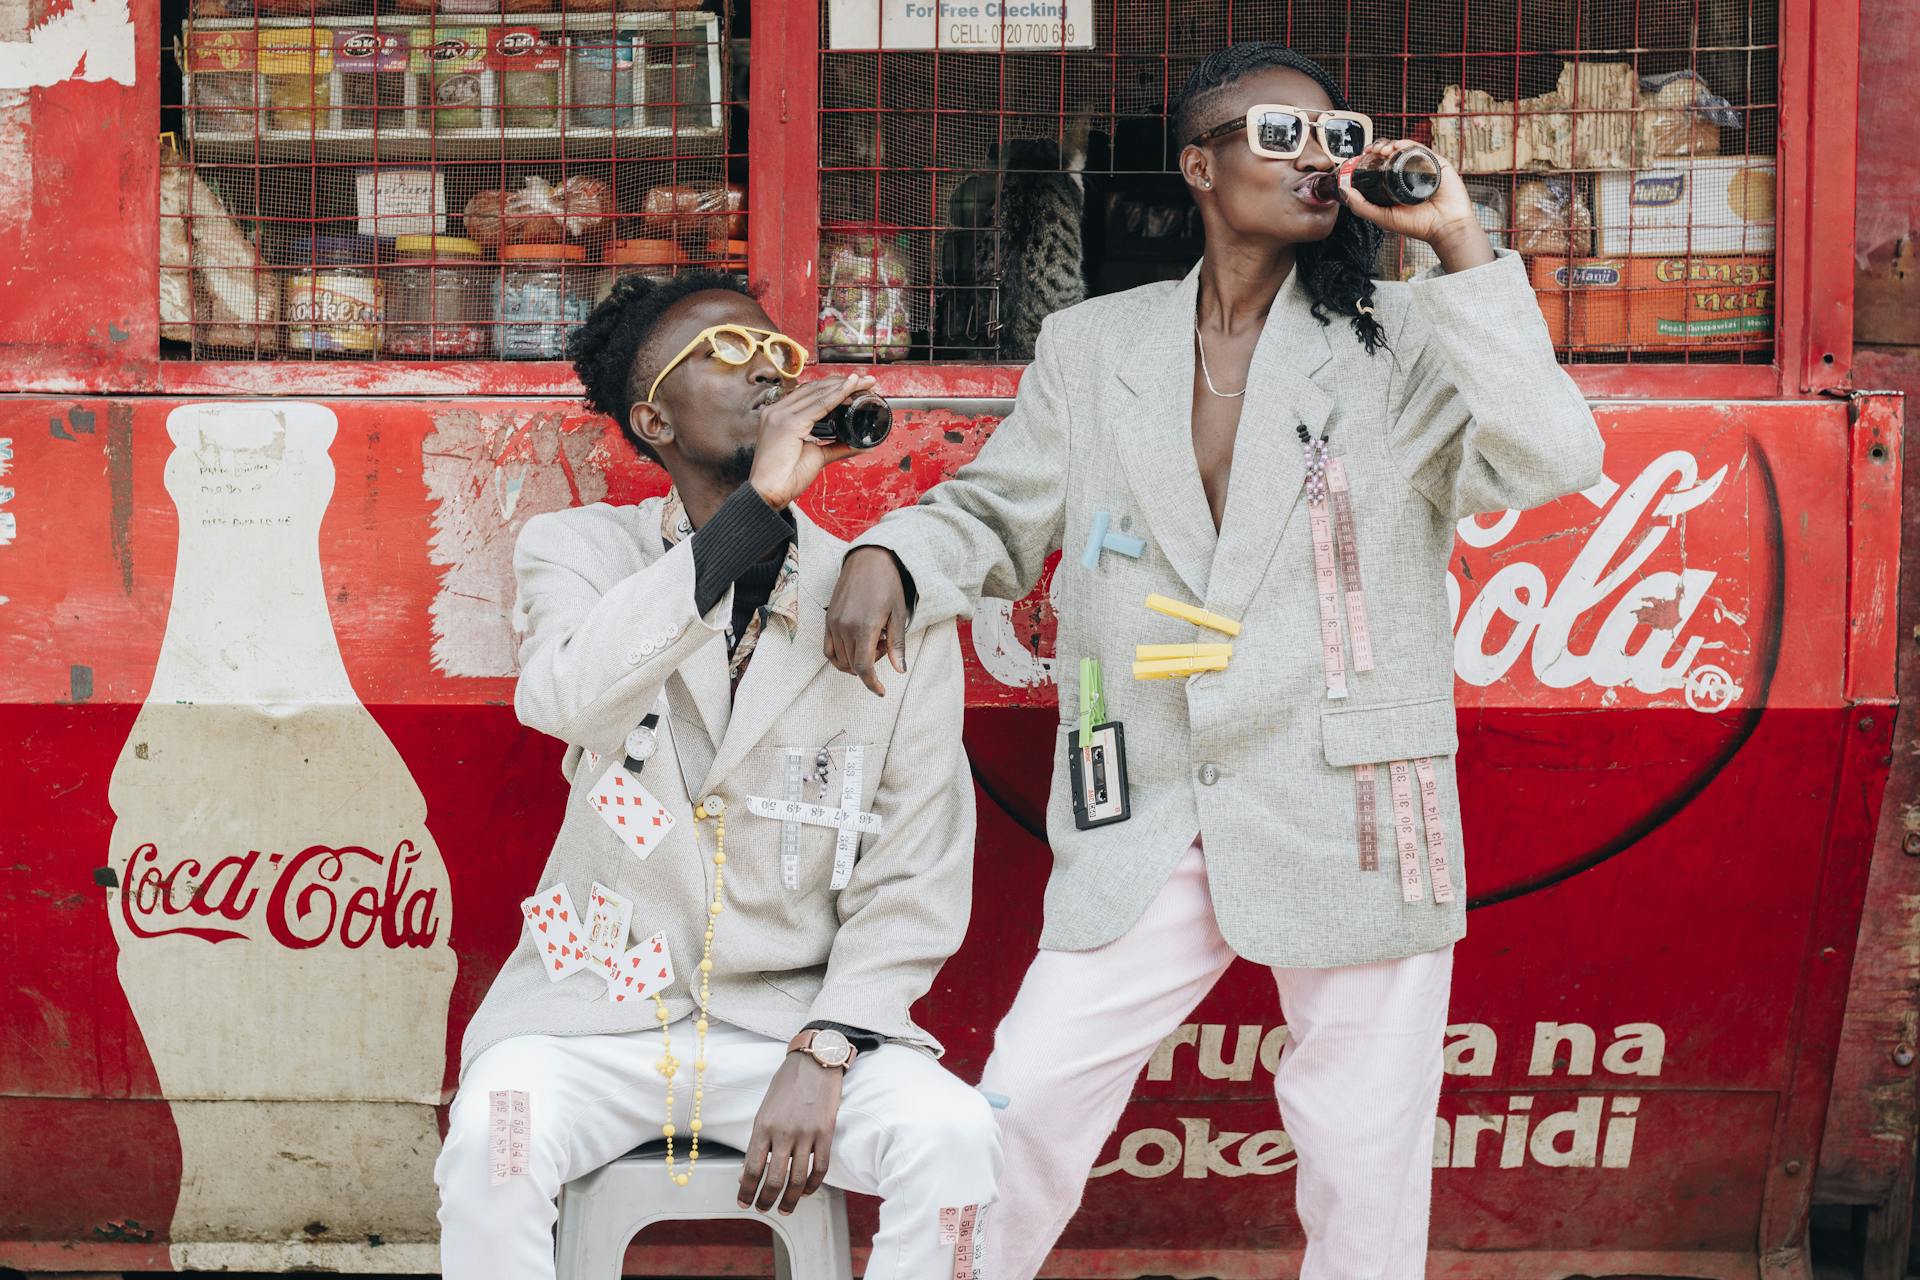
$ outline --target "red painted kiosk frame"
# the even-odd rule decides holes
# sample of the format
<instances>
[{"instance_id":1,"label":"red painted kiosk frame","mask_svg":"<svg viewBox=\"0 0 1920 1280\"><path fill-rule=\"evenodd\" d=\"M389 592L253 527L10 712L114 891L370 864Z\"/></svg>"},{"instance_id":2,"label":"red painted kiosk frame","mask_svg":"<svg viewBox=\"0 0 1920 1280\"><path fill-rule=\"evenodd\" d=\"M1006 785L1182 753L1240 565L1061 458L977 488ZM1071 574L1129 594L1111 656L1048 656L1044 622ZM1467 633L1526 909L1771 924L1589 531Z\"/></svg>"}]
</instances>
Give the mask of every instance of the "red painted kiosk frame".
<instances>
[{"instance_id":1,"label":"red painted kiosk frame","mask_svg":"<svg viewBox=\"0 0 1920 1280\"><path fill-rule=\"evenodd\" d=\"M1602 421L1626 434L1689 402L1727 403L1729 421L1766 445L1806 436L1847 527L1797 544L1826 602L1806 631L1825 638L1840 607L1848 619L1836 680L1807 685L1809 700L1783 709L1844 718L1844 730L1817 739L1834 753L1788 771L1826 788L1802 801L1806 827L1822 832L1801 871L1810 901L1781 1064L1778 1104L1764 1119L1764 1192L1756 1250L1767 1275L1797 1274L1867 865L1888 746L1895 641L1887 595L1898 570L1898 403L1874 396L1839 405L1852 362L1853 226L1858 6L1781 0L1776 268L1781 302L1772 364L1580 365L1571 372L1588 396L1602 404ZM449 401L487 412L558 406L506 397L567 401L579 391L564 365L539 363L245 363L162 361L159 356L157 246L159 154L150 137L160 109L158 4L139 0L132 6L139 74L131 85L73 79L31 91L31 118L0 137L29 167L25 200L0 214L0 388L13 394L20 423L66 412L76 397L304 396L336 404L343 419L393 413L392 438L413 444L421 402ZM765 0L755 9L748 141L752 271L777 322L795 332L812 333L819 252L818 58L780 55L818 47L819 4ZM1281 1263L1267 1250L1208 1248L1186 1250L1083 1249L1068 1259L1078 1274L1120 1276L1173 1268L1225 1276L1268 1274ZM891 365L876 370L889 396L979 403L1011 397L1021 370L1011 365ZM48 1269L167 1266L166 1248L117 1239L95 1227L96 1239L6 1241L0 1263ZM475 694L394 687L382 701L431 711L456 702L512 731L508 713ZM1484 1278L1523 1272L1495 1245L1435 1260L1435 1274ZM698 1274L738 1265L738 1252L691 1246L651 1253L654 1266ZM32 1100L51 1125L114 1092L98 1084L76 1101L43 1091ZM1675 1252L1661 1255L1694 1274L1734 1275L1746 1259ZM959 461L979 440L942 447L935 429L926 451L935 467ZM392 497L384 511L408 537L423 518ZM1595 1251L1565 1255L1567 1269L1621 1270ZM35 686L30 710L82 720ZM1004 1002L1006 973L984 976L982 1000ZM1725 1093L1775 1094L1776 1085L1736 1084ZM474 948L495 962L503 940ZM1005 820L982 838L1012 839ZM1008 875L1008 858L982 865Z\"/></svg>"},{"instance_id":2,"label":"red painted kiosk frame","mask_svg":"<svg viewBox=\"0 0 1920 1280\"><path fill-rule=\"evenodd\" d=\"M156 228L159 181L159 148L146 142L160 109L158 81L149 75L134 86L71 84L51 90L86 102L56 121L37 115L27 143L36 159L66 171L75 188L113 191L120 199L75 204L0 230L0 252L22 267L0 290L0 383L15 391L143 391L182 395L574 395L579 388L564 364L533 362L248 362L162 361L158 354ZM1777 174L1777 334L1772 365L1600 364L1575 366L1572 375L1590 398L1761 399L1827 392L1845 386L1852 359L1853 225L1859 6L1781 0ZM769 3L755 13L749 119L750 271L775 319L798 334L813 331L819 249L818 59L781 55L818 46L820 16L816 3ZM878 366L884 394L917 397L1011 397L1019 379L1018 365ZM158 37L157 4L134 4L140 66L152 66ZM83 318L71 310L74 285L83 279L93 308ZM155 209L154 219L127 218L124 210Z\"/></svg>"}]
</instances>

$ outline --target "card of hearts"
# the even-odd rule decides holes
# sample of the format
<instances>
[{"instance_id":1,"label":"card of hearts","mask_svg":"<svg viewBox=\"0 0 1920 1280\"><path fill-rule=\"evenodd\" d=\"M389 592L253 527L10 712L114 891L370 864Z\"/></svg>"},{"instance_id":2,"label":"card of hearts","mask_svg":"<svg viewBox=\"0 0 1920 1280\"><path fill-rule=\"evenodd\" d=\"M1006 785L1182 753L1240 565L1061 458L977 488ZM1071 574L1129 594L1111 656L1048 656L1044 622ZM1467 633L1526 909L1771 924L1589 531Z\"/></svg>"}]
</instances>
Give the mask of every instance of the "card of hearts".
<instances>
[{"instance_id":1,"label":"card of hearts","mask_svg":"<svg viewBox=\"0 0 1920 1280\"><path fill-rule=\"evenodd\" d=\"M521 911L527 924L528 934L549 980L556 982L590 963L585 926L578 916L564 883L555 883L522 902Z\"/></svg>"},{"instance_id":2,"label":"card of hearts","mask_svg":"<svg viewBox=\"0 0 1920 1280\"><path fill-rule=\"evenodd\" d=\"M624 952L633 908L632 901L595 881L591 887L586 931L588 954L595 964L609 964Z\"/></svg>"},{"instance_id":3,"label":"card of hearts","mask_svg":"<svg viewBox=\"0 0 1920 1280\"><path fill-rule=\"evenodd\" d=\"M672 964L664 933L657 933L606 966L609 997L614 1003L623 1003L630 999L639 1000L662 991L674 981Z\"/></svg>"},{"instance_id":4,"label":"card of hearts","mask_svg":"<svg viewBox=\"0 0 1920 1280\"><path fill-rule=\"evenodd\" d=\"M644 861L674 827L675 818L626 769L622 761L616 759L587 793L588 802L628 850Z\"/></svg>"}]
</instances>

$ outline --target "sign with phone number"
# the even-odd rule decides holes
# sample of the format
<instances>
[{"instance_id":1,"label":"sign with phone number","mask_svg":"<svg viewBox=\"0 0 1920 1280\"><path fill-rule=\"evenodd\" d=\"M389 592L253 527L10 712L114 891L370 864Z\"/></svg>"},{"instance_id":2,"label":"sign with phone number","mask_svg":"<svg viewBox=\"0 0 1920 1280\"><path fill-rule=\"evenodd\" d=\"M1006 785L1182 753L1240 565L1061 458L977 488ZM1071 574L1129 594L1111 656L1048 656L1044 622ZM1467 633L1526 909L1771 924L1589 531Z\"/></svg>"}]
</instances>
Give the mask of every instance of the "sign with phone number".
<instances>
[{"instance_id":1,"label":"sign with phone number","mask_svg":"<svg viewBox=\"0 0 1920 1280\"><path fill-rule=\"evenodd\" d=\"M931 50L994 52L1003 50L1032 51L1093 48L1092 0L830 0L829 42L832 50Z\"/></svg>"}]
</instances>

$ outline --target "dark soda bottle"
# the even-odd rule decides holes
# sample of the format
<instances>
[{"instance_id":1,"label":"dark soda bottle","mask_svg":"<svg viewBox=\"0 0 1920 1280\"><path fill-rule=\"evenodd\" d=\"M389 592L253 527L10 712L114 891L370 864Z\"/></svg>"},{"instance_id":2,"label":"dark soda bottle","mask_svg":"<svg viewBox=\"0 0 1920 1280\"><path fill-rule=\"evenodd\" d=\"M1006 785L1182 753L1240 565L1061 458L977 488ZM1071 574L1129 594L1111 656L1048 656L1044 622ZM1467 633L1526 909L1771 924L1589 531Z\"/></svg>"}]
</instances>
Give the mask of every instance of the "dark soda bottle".
<instances>
[{"instance_id":1,"label":"dark soda bottle","mask_svg":"<svg viewBox=\"0 0 1920 1280\"><path fill-rule=\"evenodd\" d=\"M871 391L863 391L837 407L813 426L811 435L824 443L837 442L848 444L859 450L872 449L887 439L891 428L891 408L884 398Z\"/></svg>"},{"instance_id":2,"label":"dark soda bottle","mask_svg":"<svg viewBox=\"0 0 1920 1280\"><path fill-rule=\"evenodd\" d=\"M1438 157L1425 146L1414 145L1386 157L1367 155L1352 163L1351 186L1371 203L1383 206L1420 204L1432 197L1439 190L1441 169ZM1316 197L1329 200L1339 199L1336 175L1329 173L1318 176L1313 187Z\"/></svg>"}]
</instances>

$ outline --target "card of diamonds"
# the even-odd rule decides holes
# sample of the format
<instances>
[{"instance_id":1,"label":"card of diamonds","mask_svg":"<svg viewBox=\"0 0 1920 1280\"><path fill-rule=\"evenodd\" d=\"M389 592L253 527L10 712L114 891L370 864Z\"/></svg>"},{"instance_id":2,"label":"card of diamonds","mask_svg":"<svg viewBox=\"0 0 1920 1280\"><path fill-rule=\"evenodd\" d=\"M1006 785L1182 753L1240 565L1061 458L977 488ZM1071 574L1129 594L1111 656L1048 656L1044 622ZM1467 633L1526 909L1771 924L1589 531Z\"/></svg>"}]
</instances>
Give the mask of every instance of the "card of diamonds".
<instances>
[{"instance_id":1,"label":"card of diamonds","mask_svg":"<svg viewBox=\"0 0 1920 1280\"><path fill-rule=\"evenodd\" d=\"M646 998L663 990L672 984L674 977L671 959L664 932L657 933L606 966L609 999L616 1004Z\"/></svg>"},{"instance_id":2,"label":"card of diamonds","mask_svg":"<svg viewBox=\"0 0 1920 1280\"><path fill-rule=\"evenodd\" d=\"M644 861L673 828L675 819L628 771L621 760L616 759L587 793L587 801L628 850Z\"/></svg>"},{"instance_id":3,"label":"card of diamonds","mask_svg":"<svg viewBox=\"0 0 1920 1280\"><path fill-rule=\"evenodd\" d=\"M521 911L527 923L528 934L549 980L557 981L586 966L590 961L584 924L577 913L564 883L556 882L521 903Z\"/></svg>"},{"instance_id":4,"label":"card of diamonds","mask_svg":"<svg viewBox=\"0 0 1920 1280\"><path fill-rule=\"evenodd\" d=\"M632 901L595 881L591 887L586 931L588 954L594 962L603 966L612 962L625 951L633 907Z\"/></svg>"}]
</instances>

